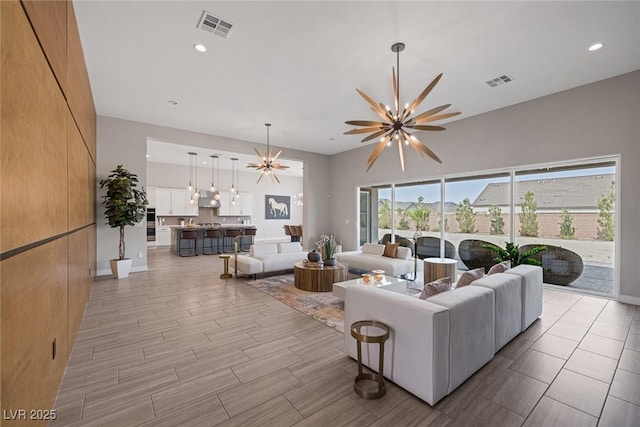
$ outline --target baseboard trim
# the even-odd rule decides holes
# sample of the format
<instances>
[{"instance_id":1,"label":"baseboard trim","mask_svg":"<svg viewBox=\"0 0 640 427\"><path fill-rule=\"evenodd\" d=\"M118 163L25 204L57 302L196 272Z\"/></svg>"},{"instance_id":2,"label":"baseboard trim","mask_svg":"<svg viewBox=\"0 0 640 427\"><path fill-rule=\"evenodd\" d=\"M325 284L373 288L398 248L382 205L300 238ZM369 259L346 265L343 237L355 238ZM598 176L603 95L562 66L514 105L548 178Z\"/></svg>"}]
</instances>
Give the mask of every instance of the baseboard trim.
<instances>
[{"instance_id":1,"label":"baseboard trim","mask_svg":"<svg viewBox=\"0 0 640 427\"><path fill-rule=\"evenodd\" d=\"M636 305L640 305L640 297L629 296L625 295L619 295L618 301L624 303Z\"/></svg>"},{"instance_id":2,"label":"baseboard trim","mask_svg":"<svg viewBox=\"0 0 640 427\"><path fill-rule=\"evenodd\" d=\"M104 269L100 270L96 270L96 276L103 276L112 275L112 273L110 269ZM139 266L137 267L132 267L130 271L132 273L138 272L149 271L147 266Z\"/></svg>"}]
</instances>

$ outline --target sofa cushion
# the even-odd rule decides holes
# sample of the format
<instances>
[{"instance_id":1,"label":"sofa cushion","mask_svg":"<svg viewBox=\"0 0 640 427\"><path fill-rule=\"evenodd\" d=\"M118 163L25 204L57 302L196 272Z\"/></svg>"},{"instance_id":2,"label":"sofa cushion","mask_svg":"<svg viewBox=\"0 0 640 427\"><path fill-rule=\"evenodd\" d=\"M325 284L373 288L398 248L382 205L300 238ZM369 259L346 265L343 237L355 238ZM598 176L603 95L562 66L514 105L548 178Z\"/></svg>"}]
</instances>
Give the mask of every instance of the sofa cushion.
<instances>
[{"instance_id":1,"label":"sofa cushion","mask_svg":"<svg viewBox=\"0 0 640 427\"><path fill-rule=\"evenodd\" d=\"M302 251L302 247L300 242L281 242L283 243L278 243L278 253L283 253L298 252Z\"/></svg>"},{"instance_id":2,"label":"sofa cushion","mask_svg":"<svg viewBox=\"0 0 640 427\"><path fill-rule=\"evenodd\" d=\"M456 284L456 288L458 288L466 286L473 282L473 281L483 277L484 275L484 268L481 267L476 269L470 270L462 273Z\"/></svg>"},{"instance_id":3,"label":"sofa cushion","mask_svg":"<svg viewBox=\"0 0 640 427\"><path fill-rule=\"evenodd\" d=\"M268 272L288 270L292 270L296 262L305 260L308 254L303 251L299 251L297 252L290 252L264 256L256 258L263 263L263 272Z\"/></svg>"},{"instance_id":4,"label":"sofa cushion","mask_svg":"<svg viewBox=\"0 0 640 427\"><path fill-rule=\"evenodd\" d=\"M278 248L277 244L273 243L263 243L265 244L251 245L250 248L250 256L255 257L259 256L263 256L273 254L278 254Z\"/></svg>"},{"instance_id":5,"label":"sofa cushion","mask_svg":"<svg viewBox=\"0 0 640 427\"><path fill-rule=\"evenodd\" d=\"M382 256L384 252L385 246L381 244L379 244L365 243L362 248L362 253L364 254L368 254Z\"/></svg>"},{"instance_id":6,"label":"sofa cushion","mask_svg":"<svg viewBox=\"0 0 640 427\"><path fill-rule=\"evenodd\" d=\"M449 277L444 277L435 281L425 284L419 298L423 300L429 297L439 294L439 293L448 291L451 289L451 285L452 279Z\"/></svg>"},{"instance_id":7,"label":"sofa cushion","mask_svg":"<svg viewBox=\"0 0 640 427\"><path fill-rule=\"evenodd\" d=\"M543 276L543 271L541 267L532 265L522 265L522 264L506 271L505 274L513 274L522 277L522 324L521 328L523 332L526 329L542 314Z\"/></svg>"},{"instance_id":8,"label":"sofa cushion","mask_svg":"<svg viewBox=\"0 0 640 427\"><path fill-rule=\"evenodd\" d=\"M395 257L399 259L408 260L412 259L412 254L411 249L407 247L399 246L397 249Z\"/></svg>"},{"instance_id":9,"label":"sofa cushion","mask_svg":"<svg viewBox=\"0 0 640 427\"><path fill-rule=\"evenodd\" d=\"M521 327L522 319L522 281L519 276L509 274L499 273L486 276L472 282L470 286L479 286L491 289L494 293L495 317L495 350L496 352L522 331Z\"/></svg>"},{"instance_id":10,"label":"sofa cushion","mask_svg":"<svg viewBox=\"0 0 640 427\"><path fill-rule=\"evenodd\" d=\"M242 273L249 275L257 274L263 272L263 265L262 261L256 258L250 256L244 255L237 255L237 265L233 256L232 259L232 265L236 266L237 270Z\"/></svg>"},{"instance_id":11,"label":"sofa cushion","mask_svg":"<svg viewBox=\"0 0 640 427\"><path fill-rule=\"evenodd\" d=\"M493 265L489 270L487 274L490 275L498 273L503 273L507 270L511 268L511 260L507 260L500 263Z\"/></svg>"},{"instance_id":12,"label":"sofa cushion","mask_svg":"<svg viewBox=\"0 0 640 427\"><path fill-rule=\"evenodd\" d=\"M382 255L386 257L395 258L399 244L397 243L386 243L385 246L384 250Z\"/></svg>"},{"instance_id":13,"label":"sofa cushion","mask_svg":"<svg viewBox=\"0 0 640 427\"><path fill-rule=\"evenodd\" d=\"M449 309L450 324L449 347L450 345L449 382L448 393L450 393L480 368L493 358L494 352L494 296L492 290L477 286L468 286L449 292L444 292L429 298L426 302L432 303Z\"/></svg>"},{"instance_id":14,"label":"sofa cushion","mask_svg":"<svg viewBox=\"0 0 640 427\"><path fill-rule=\"evenodd\" d=\"M375 255L357 252L345 252L336 254L335 258L340 262L348 265L350 269L365 271L371 271L377 269L385 271L385 274L393 276L399 276L412 273L414 268L414 264L413 260L409 260L394 258L384 257L380 255Z\"/></svg>"}]
</instances>

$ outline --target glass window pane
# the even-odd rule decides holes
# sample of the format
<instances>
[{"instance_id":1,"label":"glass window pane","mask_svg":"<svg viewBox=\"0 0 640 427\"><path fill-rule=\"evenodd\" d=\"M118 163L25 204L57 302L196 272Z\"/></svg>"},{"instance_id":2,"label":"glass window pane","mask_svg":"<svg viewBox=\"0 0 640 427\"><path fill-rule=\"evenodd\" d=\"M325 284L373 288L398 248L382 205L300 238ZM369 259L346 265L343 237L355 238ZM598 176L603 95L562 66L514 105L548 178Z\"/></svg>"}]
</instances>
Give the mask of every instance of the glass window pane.
<instances>
[{"instance_id":1,"label":"glass window pane","mask_svg":"<svg viewBox=\"0 0 640 427\"><path fill-rule=\"evenodd\" d=\"M613 292L614 269L615 213L615 162L586 165L520 171L516 173L516 200L515 235L517 245L545 245L548 249L537 256L543 263L545 283L578 288L609 294Z\"/></svg>"},{"instance_id":2,"label":"glass window pane","mask_svg":"<svg viewBox=\"0 0 640 427\"><path fill-rule=\"evenodd\" d=\"M506 173L451 179L445 180L445 222L446 240L458 249L457 254L459 260L458 268L462 270L483 267L487 270L494 262L492 252L482 246L490 242L503 247L505 243L510 240L510 175Z\"/></svg>"}]
</instances>

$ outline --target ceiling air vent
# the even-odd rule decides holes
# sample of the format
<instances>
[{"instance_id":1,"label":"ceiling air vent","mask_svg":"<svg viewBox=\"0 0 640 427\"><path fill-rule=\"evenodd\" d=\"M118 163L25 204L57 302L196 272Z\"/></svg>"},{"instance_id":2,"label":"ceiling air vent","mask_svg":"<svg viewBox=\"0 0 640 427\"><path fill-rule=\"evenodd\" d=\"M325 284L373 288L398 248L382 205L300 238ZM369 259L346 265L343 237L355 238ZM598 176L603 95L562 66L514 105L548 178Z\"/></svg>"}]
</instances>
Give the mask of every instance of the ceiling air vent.
<instances>
[{"instance_id":1,"label":"ceiling air vent","mask_svg":"<svg viewBox=\"0 0 640 427\"><path fill-rule=\"evenodd\" d=\"M235 26L234 24L207 11L203 11L196 27L204 30L208 32L219 36L223 38L228 38L232 31Z\"/></svg>"},{"instance_id":2,"label":"ceiling air vent","mask_svg":"<svg viewBox=\"0 0 640 427\"><path fill-rule=\"evenodd\" d=\"M491 80L490 80L485 83L491 87L496 87L512 81L513 80L511 76L505 74L505 75L500 76Z\"/></svg>"}]
</instances>

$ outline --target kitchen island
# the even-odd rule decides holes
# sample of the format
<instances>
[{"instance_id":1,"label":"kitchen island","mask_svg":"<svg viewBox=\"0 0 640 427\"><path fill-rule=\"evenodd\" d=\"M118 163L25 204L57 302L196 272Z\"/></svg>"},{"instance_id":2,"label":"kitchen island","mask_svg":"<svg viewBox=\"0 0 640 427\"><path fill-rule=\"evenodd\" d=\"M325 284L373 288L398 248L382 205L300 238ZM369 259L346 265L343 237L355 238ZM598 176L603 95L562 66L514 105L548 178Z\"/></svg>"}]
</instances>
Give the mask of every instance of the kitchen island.
<instances>
[{"instance_id":1,"label":"kitchen island","mask_svg":"<svg viewBox=\"0 0 640 427\"><path fill-rule=\"evenodd\" d=\"M234 252L234 239L239 238L239 246L241 243L243 249L248 250L248 246L253 239L257 230L255 226L243 224L227 224L217 226L197 225L171 226L171 242L170 251L175 254L181 256L187 256L200 255L205 253L205 233L209 230L218 231L213 239L207 238L207 245L212 247L206 253L210 254L228 252ZM195 232L187 235L193 235L194 239L183 239L185 232Z\"/></svg>"}]
</instances>

